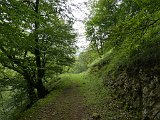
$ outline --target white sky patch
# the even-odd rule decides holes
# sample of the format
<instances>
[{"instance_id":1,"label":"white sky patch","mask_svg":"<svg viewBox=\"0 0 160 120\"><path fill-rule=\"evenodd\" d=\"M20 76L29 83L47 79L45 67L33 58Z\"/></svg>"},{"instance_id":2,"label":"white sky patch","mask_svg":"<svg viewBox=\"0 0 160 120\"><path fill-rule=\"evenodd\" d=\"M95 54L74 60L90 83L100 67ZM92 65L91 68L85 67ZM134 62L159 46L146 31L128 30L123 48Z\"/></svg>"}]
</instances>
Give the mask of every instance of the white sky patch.
<instances>
[{"instance_id":1,"label":"white sky patch","mask_svg":"<svg viewBox=\"0 0 160 120\"><path fill-rule=\"evenodd\" d=\"M89 13L88 8L87 10L87 6L88 0L69 0L69 4L71 5L72 13L76 20L77 20L73 26L75 30L76 30L78 34L77 41L77 45L79 48L79 52L86 48L88 46L89 42L87 40L86 42L85 33L85 29L84 20L86 20L87 16Z\"/></svg>"}]
</instances>

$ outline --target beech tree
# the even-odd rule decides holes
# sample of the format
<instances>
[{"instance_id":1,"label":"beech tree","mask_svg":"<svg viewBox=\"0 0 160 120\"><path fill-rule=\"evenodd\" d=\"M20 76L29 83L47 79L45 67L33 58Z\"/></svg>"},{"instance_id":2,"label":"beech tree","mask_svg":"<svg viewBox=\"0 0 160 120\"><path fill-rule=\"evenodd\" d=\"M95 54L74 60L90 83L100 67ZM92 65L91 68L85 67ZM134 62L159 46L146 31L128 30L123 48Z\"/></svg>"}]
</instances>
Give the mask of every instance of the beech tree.
<instances>
[{"instance_id":1,"label":"beech tree","mask_svg":"<svg viewBox=\"0 0 160 120\"><path fill-rule=\"evenodd\" d=\"M43 83L44 82L45 74L50 70L57 71L53 68L57 66L57 65L61 66L66 65L70 65L74 61L73 56L75 52L75 34L72 28L72 22L64 20L61 16L59 10L60 6L57 2L41 0L32 1L4 0L5 1L0 1L1 5L0 6L0 43L1 41L0 50L0 64L7 68L15 71L24 77L26 81L27 85L27 90L28 96L30 100L30 106L39 98L43 98L48 92ZM35 89L37 90L38 98L36 94ZM60 70L56 72L61 72Z\"/></svg>"}]
</instances>

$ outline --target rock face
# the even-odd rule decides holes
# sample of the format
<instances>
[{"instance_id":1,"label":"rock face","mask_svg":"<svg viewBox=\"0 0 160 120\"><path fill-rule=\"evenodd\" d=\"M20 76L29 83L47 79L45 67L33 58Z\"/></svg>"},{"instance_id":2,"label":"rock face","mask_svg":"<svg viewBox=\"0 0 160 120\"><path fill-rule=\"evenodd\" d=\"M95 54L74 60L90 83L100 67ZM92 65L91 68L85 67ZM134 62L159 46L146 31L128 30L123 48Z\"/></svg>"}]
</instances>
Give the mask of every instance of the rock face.
<instances>
[{"instance_id":1,"label":"rock face","mask_svg":"<svg viewBox=\"0 0 160 120\"><path fill-rule=\"evenodd\" d=\"M131 118L134 120L138 120L136 119L143 120L160 120L160 84L159 75L155 74L154 74L153 70L149 75L149 72L143 71L142 70L131 74L130 74L126 69L122 71L118 71L114 77L113 76L113 75L107 75L103 76L103 78L105 82L106 85L111 88L113 92L117 97L116 99L121 101L125 110L131 113L133 117ZM107 76L111 76L113 77L109 77ZM150 70L149 70L150 72L152 71Z\"/></svg>"}]
</instances>

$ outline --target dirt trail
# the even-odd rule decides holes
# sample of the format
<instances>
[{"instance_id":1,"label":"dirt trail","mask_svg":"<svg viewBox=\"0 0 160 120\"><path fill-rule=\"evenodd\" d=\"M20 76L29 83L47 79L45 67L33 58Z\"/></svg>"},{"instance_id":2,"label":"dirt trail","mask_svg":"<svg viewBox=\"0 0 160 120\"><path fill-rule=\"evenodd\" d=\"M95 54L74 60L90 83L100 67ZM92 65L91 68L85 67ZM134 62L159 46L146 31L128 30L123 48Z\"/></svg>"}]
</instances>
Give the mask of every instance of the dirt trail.
<instances>
[{"instance_id":1,"label":"dirt trail","mask_svg":"<svg viewBox=\"0 0 160 120\"><path fill-rule=\"evenodd\" d=\"M43 107L39 109L37 115L33 117L34 116L29 116L31 117L26 119L28 120L87 120L87 113L86 108L83 104L83 102L84 96L81 95L79 91L79 87L81 87L76 85L77 84L72 84L72 86L70 86L67 88L65 88L60 96L56 98L56 100Z\"/></svg>"}]
</instances>

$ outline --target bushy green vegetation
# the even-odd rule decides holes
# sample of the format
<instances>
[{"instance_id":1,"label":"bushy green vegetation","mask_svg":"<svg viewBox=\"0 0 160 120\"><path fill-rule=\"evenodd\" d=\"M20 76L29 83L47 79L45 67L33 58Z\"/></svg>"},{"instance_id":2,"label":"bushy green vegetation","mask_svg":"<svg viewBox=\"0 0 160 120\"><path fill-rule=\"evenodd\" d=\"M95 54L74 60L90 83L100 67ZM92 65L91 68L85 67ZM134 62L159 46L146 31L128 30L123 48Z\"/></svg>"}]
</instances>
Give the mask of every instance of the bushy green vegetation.
<instances>
[{"instance_id":1,"label":"bushy green vegetation","mask_svg":"<svg viewBox=\"0 0 160 120\"><path fill-rule=\"evenodd\" d=\"M88 47L88 48L84 50L84 51L80 53L75 62L73 65L72 69L71 67L69 71L72 73L80 73L86 71L87 71L88 67L89 69L90 63L91 63L100 56L98 54L94 49L91 49L91 47Z\"/></svg>"},{"instance_id":2,"label":"bushy green vegetation","mask_svg":"<svg viewBox=\"0 0 160 120\"><path fill-rule=\"evenodd\" d=\"M25 109L26 105L26 103L28 103L27 95L26 90L26 83L24 79L18 74L12 70L10 70L1 66L1 70L0 77L1 77L0 82L0 115L0 119L5 120L3 119L7 120L10 119L14 119L19 113L20 112Z\"/></svg>"},{"instance_id":3,"label":"bushy green vegetation","mask_svg":"<svg viewBox=\"0 0 160 120\"><path fill-rule=\"evenodd\" d=\"M101 59L96 60L92 64L92 70L93 72L97 71L97 75L98 73L104 81L105 85L109 87L111 91L117 96L117 101L121 101L124 110L131 114L125 118L126 119L153 119L157 120L160 119L159 114L159 104L160 102L156 100L159 99L159 73L159 62L160 58L159 41L160 35L159 37L160 9L160 4L159 0L139 0L141 1L133 0L124 0L120 1L112 0L93 0L91 4L91 14L89 19L86 23L87 37L94 49L97 48L97 52L102 55ZM111 49L112 51L108 56L107 54ZM123 117L118 119L124 119Z\"/></svg>"}]
</instances>

